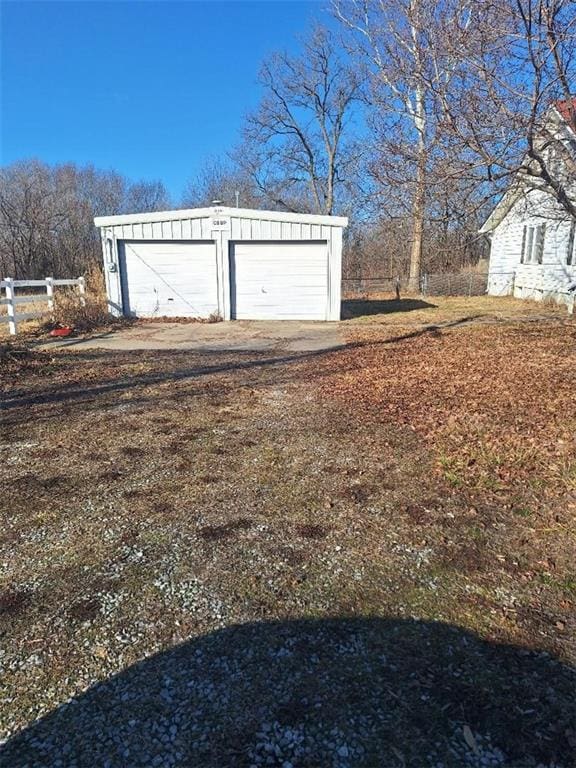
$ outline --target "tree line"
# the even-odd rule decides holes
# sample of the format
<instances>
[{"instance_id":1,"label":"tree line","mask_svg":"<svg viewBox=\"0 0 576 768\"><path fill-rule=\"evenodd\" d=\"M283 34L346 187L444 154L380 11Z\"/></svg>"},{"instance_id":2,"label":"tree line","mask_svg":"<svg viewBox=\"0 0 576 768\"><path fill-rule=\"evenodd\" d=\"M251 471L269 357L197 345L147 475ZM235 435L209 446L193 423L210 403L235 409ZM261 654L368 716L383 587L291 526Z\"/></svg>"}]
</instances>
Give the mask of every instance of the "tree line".
<instances>
[{"instance_id":1,"label":"tree line","mask_svg":"<svg viewBox=\"0 0 576 768\"><path fill-rule=\"evenodd\" d=\"M23 276L80 272L100 255L92 220L95 215L208 205L217 198L227 205L350 216L344 269L355 276L402 276L416 288L421 271L451 270L476 263L486 250L476 231L501 192L514 183L545 189L569 216L576 217L570 179L563 176L552 148L556 136L548 120L550 105L561 99L568 119L576 126L572 95L576 70L575 51L576 14L572 0L379 0L332 0L331 18L325 26L316 26L302 43L299 55L277 52L263 62L259 76L262 97L259 106L247 116L237 146L221 160L207 159L201 171L188 182L181 200L171 201L161 181L132 183L117 173L71 165L49 166L39 161L24 161L2 169L0 179L0 272Z\"/></svg>"},{"instance_id":2,"label":"tree line","mask_svg":"<svg viewBox=\"0 0 576 768\"><path fill-rule=\"evenodd\" d=\"M49 276L68 277L80 275L101 261L101 244L93 220L96 215L111 215L139 211L163 210L170 206L169 197L161 181L133 183L115 171L102 171L90 166L80 167L73 164L49 165L38 160L25 160L0 169L0 275L33 279Z\"/></svg>"}]
</instances>

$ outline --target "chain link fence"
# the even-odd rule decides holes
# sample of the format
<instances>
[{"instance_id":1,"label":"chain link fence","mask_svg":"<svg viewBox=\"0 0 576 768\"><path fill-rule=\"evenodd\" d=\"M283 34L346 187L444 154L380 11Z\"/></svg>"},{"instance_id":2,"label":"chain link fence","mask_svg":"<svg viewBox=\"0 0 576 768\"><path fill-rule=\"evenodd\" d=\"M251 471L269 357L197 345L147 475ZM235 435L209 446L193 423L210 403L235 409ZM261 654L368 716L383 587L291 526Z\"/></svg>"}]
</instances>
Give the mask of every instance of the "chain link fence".
<instances>
[{"instance_id":1,"label":"chain link fence","mask_svg":"<svg viewBox=\"0 0 576 768\"><path fill-rule=\"evenodd\" d=\"M490 295L495 296L513 296L520 299L549 302L565 305L570 315L576 312L576 281L563 273L560 277L547 275L545 282L538 274L518 275L517 271L492 271L490 275ZM488 272L476 270L440 273L423 273L421 277L419 295L424 297L457 296L467 297L482 296L488 293ZM408 289L408 281L399 277L343 277L343 300L377 298L379 294L395 295L399 299L415 294Z\"/></svg>"},{"instance_id":2,"label":"chain link fence","mask_svg":"<svg viewBox=\"0 0 576 768\"><path fill-rule=\"evenodd\" d=\"M442 273L428 274L424 273L421 278L420 285L422 295L429 296L478 296L483 295L487 292L488 282L488 274L484 272L471 271L467 272Z\"/></svg>"},{"instance_id":3,"label":"chain link fence","mask_svg":"<svg viewBox=\"0 0 576 768\"><path fill-rule=\"evenodd\" d=\"M346 277L342 279L342 290L344 295L353 298L376 293L394 293L397 285L400 281L400 289L404 287L400 278L392 277Z\"/></svg>"},{"instance_id":4,"label":"chain link fence","mask_svg":"<svg viewBox=\"0 0 576 768\"><path fill-rule=\"evenodd\" d=\"M424 273L420 280L420 294L427 296L479 296L487 293L488 273L472 270L467 271L440 273ZM401 295L407 292L407 280L403 278L390 276L382 276L378 277L344 277L342 283L343 295L351 298L380 293L396 293Z\"/></svg>"}]
</instances>

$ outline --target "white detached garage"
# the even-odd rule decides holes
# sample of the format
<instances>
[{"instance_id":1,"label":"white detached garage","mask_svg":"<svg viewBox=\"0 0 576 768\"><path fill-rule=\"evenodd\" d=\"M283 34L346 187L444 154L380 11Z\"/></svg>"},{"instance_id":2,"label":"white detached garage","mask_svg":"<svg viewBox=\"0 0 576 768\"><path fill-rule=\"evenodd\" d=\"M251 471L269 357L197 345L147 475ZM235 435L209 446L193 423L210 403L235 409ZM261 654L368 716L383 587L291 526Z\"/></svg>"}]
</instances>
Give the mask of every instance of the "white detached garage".
<instances>
[{"instance_id":1,"label":"white detached garage","mask_svg":"<svg viewBox=\"0 0 576 768\"><path fill-rule=\"evenodd\" d=\"M220 207L206 208L95 218L95 224L101 231L108 298L111 311L119 315L147 317L204 317L219 316L224 319L267 319L340 320L342 232L348 222L347 218Z\"/></svg>"}]
</instances>

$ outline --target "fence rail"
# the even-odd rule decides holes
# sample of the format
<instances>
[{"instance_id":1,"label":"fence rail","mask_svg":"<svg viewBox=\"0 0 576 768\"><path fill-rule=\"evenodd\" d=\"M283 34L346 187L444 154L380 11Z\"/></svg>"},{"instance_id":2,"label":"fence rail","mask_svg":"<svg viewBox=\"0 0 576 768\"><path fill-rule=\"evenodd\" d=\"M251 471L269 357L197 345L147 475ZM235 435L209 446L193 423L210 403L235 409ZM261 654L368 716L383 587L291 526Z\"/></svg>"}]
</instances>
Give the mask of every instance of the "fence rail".
<instances>
[{"instance_id":1,"label":"fence rail","mask_svg":"<svg viewBox=\"0 0 576 768\"><path fill-rule=\"evenodd\" d=\"M5 295L0 300L0 305L7 306L7 315L0 318L8 322L10 335L16 335L19 322L40 317L51 312L54 307L54 288L68 286L77 287L81 303L85 304L85 278L81 277L70 279L55 279L47 276L44 280L17 280L8 277L0 280L0 295L3 288ZM16 295L16 289L25 288L40 288L45 287L46 294ZM24 304L37 304L46 303L46 309L41 309L25 312L17 312L17 306Z\"/></svg>"},{"instance_id":2,"label":"fence rail","mask_svg":"<svg viewBox=\"0 0 576 768\"><path fill-rule=\"evenodd\" d=\"M395 291L398 280L400 280L401 288L404 287L401 278L385 276L386 277L344 277L342 280L342 287L345 294L359 295L369 293L386 293Z\"/></svg>"}]
</instances>

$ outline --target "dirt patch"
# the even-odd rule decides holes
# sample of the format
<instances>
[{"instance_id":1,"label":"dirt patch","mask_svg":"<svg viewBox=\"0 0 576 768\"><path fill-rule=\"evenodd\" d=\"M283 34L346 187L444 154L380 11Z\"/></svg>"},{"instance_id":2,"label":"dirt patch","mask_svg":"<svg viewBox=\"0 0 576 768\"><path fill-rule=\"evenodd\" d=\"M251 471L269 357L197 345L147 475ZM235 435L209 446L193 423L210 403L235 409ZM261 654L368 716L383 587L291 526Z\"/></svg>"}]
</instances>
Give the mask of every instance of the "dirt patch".
<instances>
[{"instance_id":1,"label":"dirt patch","mask_svg":"<svg viewBox=\"0 0 576 768\"><path fill-rule=\"evenodd\" d=\"M327 537L331 529L330 527L316 524L304 524L296 526L296 530L299 536L310 539L323 539Z\"/></svg>"},{"instance_id":2,"label":"dirt patch","mask_svg":"<svg viewBox=\"0 0 576 768\"><path fill-rule=\"evenodd\" d=\"M233 537L236 532L249 530L253 525L252 521L245 519L240 519L219 525L208 525L200 528L199 533L202 538L209 541L219 541Z\"/></svg>"},{"instance_id":3,"label":"dirt patch","mask_svg":"<svg viewBox=\"0 0 576 768\"><path fill-rule=\"evenodd\" d=\"M130 458L137 458L144 455L145 451L140 448L132 446L124 446L119 449L119 453L120 453Z\"/></svg>"},{"instance_id":4,"label":"dirt patch","mask_svg":"<svg viewBox=\"0 0 576 768\"><path fill-rule=\"evenodd\" d=\"M357 503L363 503L367 501L371 494L371 489L365 485L358 483L344 487L340 492L341 498Z\"/></svg>"},{"instance_id":5,"label":"dirt patch","mask_svg":"<svg viewBox=\"0 0 576 768\"><path fill-rule=\"evenodd\" d=\"M53 357L50 353L38 351L33 349L27 344L17 341L8 341L0 344L0 384L4 377L17 378L32 373L40 373L44 371L48 371L55 363Z\"/></svg>"},{"instance_id":6,"label":"dirt patch","mask_svg":"<svg viewBox=\"0 0 576 768\"><path fill-rule=\"evenodd\" d=\"M98 615L101 606L97 600L93 599L85 599L72 604L69 609L68 612L70 616L73 620L82 622L92 620Z\"/></svg>"},{"instance_id":7,"label":"dirt patch","mask_svg":"<svg viewBox=\"0 0 576 768\"><path fill-rule=\"evenodd\" d=\"M22 613L31 600L31 596L26 590L5 590L0 592L0 616L6 617L9 616L16 616Z\"/></svg>"}]
</instances>

